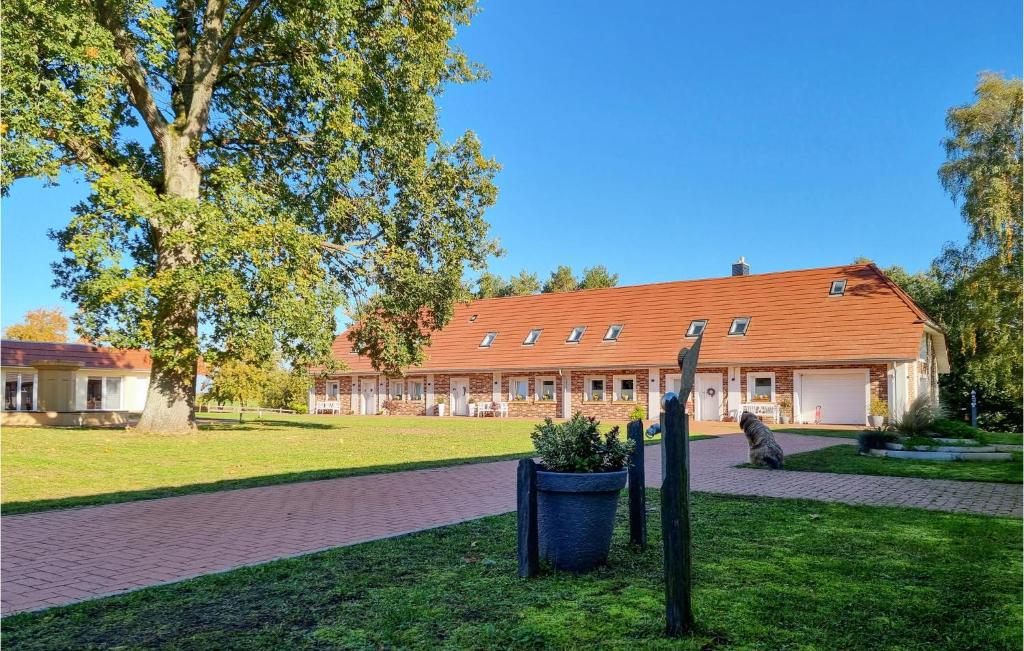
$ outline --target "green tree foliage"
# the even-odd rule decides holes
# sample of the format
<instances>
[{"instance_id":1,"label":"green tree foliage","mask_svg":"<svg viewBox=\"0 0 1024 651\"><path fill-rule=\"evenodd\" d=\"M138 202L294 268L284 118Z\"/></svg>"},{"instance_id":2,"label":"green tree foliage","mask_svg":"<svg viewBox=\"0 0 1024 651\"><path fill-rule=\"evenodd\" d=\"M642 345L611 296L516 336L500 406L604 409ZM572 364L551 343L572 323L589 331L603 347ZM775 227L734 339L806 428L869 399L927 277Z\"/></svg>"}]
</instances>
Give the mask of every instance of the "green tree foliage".
<instances>
[{"instance_id":1,"label":"green tree foliage","mask_svg":"<svg viewBox=\"0 0 1024 651\"><path fill-rule=\"evenodd\" d=\"M585 269L583 276L578 286L579 289L589 289L613 287L617 286L618 282L618 274L610 274L604 265L597 265Z\"/></svg>"},{"instance_id":2,"label":"green tree foliage","mask_svg":"<svg viewBox=\"0 0 1024 651\"><path fill-rule=\"evenodd\" d=\"M504 280L498 275L493 274L489 272L484 272L480 277L477 283L477 289L474 295L477 298L492 298L501 296L506 284Z\"/></svg>"},{"instance_id":3,"label":"green tree foliage","mask_svg":"<svg viewBox=\"0 0 1024 651\"><path fill-rule=\"evenodd\" d=\"M22 323L12 325L5 329L3 336L7 339L27 341L50 342L68 342L69 321L60 308L40 308L26 312Z\"/></svg>"},{"instance_id":4,"label":"green tree foliage","mask_svg":"<svg viewBox=\"0 0 1024 651\"><path fill-rule=\"evenodd\" d=\"M978 391L979 423L984 429L1020 431L1022 412L1022 354L1024 323L1021 316L1024 308L1021 243L1022 134L1021 130L1022 102L1021 81L983 73L977 86L975 103L949 110L947 122L951 134L945 142L948 160L940 169L939 177L951 197L960 204L963 217L972 230L965 246L948 245L926 273L909 274L899 266L886 269L887 274L913 297L947 332L952 371L941 379L944 401L957 415L967 412L970 390Z\"/></svg>"},{"instance_id":5,"label":"green tree foliage","mask_svg":"<svg viewBox=\"0 0 1024 651\"><path fill-rule=\"evenodd\" d=\"M212 369L210 387L203 398L219 404L226 404L238 403L245 406L259 406L263 397L264 390L270 371L263 365L249 363L239 360L228 360Z\"/></svg>"},{"instance_id":6,"label":"green tree foliage","mask_svg":"<svg viewBox=\"0 0 1024 651\"><path fill-rule=\"evenodd\" d=\"M282 368L277 368L268 373L263 393L262 406L273 408L291 409L304 414L308 409L308 393L311 383L311 378L302 369L290 370Z\"/></svg>"},{"instance_id":7,"label":"green tree foliage","mask_svg":"<svg viewBox=\"0 0 1024 651\"><path fill-rule=\"evenodd\" d=\"M153 350L153 379L139 430L180 431L194 428L195 378L199 356L217 364L222 356L266 360L278 349L296 366L329 363L336 308L347 300L358 324L349 330L353 344L380 369L392 371L420 362L429 333L450 320L464 268L480 269L497 247L488 237L483 211L496 200L496 163L484 157L472 132L446 142L438 125L436 99L448 84L472 81L482 74L451 41L474 12L473 0L360 2L349 0L170 0L166 2L14 0L5 7L3 36L4 152L0 181L5 194L17 178L36 175L55 182L65 168L83 171L93 190L65 228L52 233L65 257L55 266L57 283L82 310L74 318L78 330L90 340Z\"/></svg>"},{"instance_id":8,"label":"green tree foliage","mask_svg":"<svg viewBox=\"0 0 1024 651\"><path fill-rule=\"evenodd\" d=\"M549 278L544 284L542 291L544 293L553 293L574 291L578 289L578 282L574 276L570 267L565 265L560 265L551 274Z\"/></svg>"},{"instance_id":9,"label":"green tree foliage","mask_svg":"<svg viewBox=\"0 0 1024 651\"><path fill-rule=\"evenodd\" d=\"M541 286L537 274L528 272L523 269L518 275L511 277L501 290L498 296L520 296L534 294L540 292Z\"/></svg>"}]
</instances>

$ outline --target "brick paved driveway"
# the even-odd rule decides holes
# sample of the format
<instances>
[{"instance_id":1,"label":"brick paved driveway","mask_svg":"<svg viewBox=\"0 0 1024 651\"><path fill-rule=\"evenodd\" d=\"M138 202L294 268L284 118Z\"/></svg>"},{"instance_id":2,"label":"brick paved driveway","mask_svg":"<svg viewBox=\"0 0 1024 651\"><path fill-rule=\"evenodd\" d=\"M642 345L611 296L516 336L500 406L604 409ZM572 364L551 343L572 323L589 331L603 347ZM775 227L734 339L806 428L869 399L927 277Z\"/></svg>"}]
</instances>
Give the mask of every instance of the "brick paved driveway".
<instances>
[{"instance_id":1,"label":"brick paved driveway","mask_svg":"<svg viewBox=\"0 0 1024 651\"><path fill-rule=\"evenodd\" d=\"M337 546L347 545L510 511L515 508L515 460L263 487L7 517L2 518L2 614L78 601ZM736 494L806 498L860 504L910 506L941 510L1020 516L1021 486L1015 485L800 472L776 472L731 467L746 460L746 443L741 435L693 442L692 487L696 490ZM788 455L848 441L842 439L777 434ZM649 446L646 466L649 485L660 484L660 450Z\"/></svg>"}]
</instances>

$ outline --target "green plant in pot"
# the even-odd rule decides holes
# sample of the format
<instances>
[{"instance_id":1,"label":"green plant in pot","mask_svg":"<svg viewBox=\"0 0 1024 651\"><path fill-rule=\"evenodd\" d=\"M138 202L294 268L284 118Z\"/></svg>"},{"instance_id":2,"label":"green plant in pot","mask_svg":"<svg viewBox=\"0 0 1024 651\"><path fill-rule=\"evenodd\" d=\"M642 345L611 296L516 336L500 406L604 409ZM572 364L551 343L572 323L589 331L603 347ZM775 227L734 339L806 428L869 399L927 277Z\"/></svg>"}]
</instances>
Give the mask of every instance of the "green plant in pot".
<instances>
[{"instance_id":1,"label":"green plant in pot","mask_svg":"<svg viewBox=\"0 0 1024 651\"><path fill-rule=\"evenodd\" d=\"M588 571L606 562L610 546L620 491L626 484L628 460L633 444L619 439L619 427L613 428L602 436L597 420L577 413L568 422L556 423L549 418L536 427L531 437L542 462L537 472L539 545L541 556L556 569L577 573Z\"/></svg>"},{"instance_id":2,"label":"green plant in pot","mask_svg":"<svg viewBox=\"0 0 1024 651\"><path fill-rule=\"evenodd\" d=\"M869 424L876 429L883 427L885 420L889 414L888 406L887 402L876 397L871 400L869 411Z\"/></svg>"},{"instance_id":3,"label":"green plant in pot","mask_svg":"<svg viewBox=\"0 0 1024 651\"><path fill-rule=\"evenodd\" d=\"M780 423L787 423L789 420L789 415L792 411L793 404L791 398L787 396L781 396L777 401L779 408L779 417Z\"/></svg>"}]
</instances>

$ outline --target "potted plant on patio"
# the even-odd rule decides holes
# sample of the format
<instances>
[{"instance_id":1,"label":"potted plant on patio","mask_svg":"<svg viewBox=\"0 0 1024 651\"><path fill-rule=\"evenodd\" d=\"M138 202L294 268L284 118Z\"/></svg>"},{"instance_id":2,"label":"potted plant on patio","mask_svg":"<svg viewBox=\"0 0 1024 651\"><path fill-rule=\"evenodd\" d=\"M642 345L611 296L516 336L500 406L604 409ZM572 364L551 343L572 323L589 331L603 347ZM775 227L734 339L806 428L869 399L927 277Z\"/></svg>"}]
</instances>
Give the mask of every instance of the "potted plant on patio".
<instances>
[{"instance_id":1,"label":"potted plant on patio","mask_svg":"<svg viewBox=\"0 0 1024 651\"><path fill-rule=\"evenodd\" d=\"M785 424L789 422L789 415L792 410L792 401L790 397L786 396L783 396L778 399L779 413L779 420L780 424Z\"/></svg>"},{"instance_id":2,"label":"potted plant on patio","mask_svg":"<svg viewBox=\"0 0 1024 651\"><path fill-rule=\"evenodd\" d=\"M541 460L537 473L537 500L540 555L556 569L577 573L584 572L606 562L609 552L620 491L626 484L628 459L633 445L631 441L621 441L618 437L619 428L615 427L602 437L597 420L577 413L568 422L556 423L548 418L530 435Z\"/></svg>"},{"instance_id":3,"label":"potted plant on patio","mask_svg":"<svg viewBox=\"0 0 1024 651\"><path fill-rule=\"evenodd\" d=\"M886 402L878 398L873 398L870 403L869 416L869 423L872 427L877 429L881 428L884 424L885 419L888 415L888 406Z\"/></svg>"},{"instance_id":4,"label":"potted plant on patio","mask_svg":"<svg viewBox=\"0 0 1024 651\"><path fill-rule=\"evenodd\" d=\"M446 405L446 397L442 395L438 395L436 398L436 403L435 408L437 416L442 417L445 415Z\"/></svg>"}]
</instances>

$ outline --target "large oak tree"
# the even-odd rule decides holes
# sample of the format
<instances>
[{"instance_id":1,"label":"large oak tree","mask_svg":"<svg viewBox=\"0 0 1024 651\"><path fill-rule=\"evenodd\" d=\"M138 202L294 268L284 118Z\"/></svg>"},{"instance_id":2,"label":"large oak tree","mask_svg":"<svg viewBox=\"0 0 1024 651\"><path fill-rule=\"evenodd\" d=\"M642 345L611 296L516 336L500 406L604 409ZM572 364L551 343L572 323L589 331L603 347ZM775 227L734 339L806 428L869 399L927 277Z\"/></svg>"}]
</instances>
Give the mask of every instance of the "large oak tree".
<instances>
[{"instance_id":1,"label":"large oak tree","mask_svg":"<svg viewBox=\"0 0 1024 651\"><path fill-rule=\"evenodd\" d=\"M82 308L75 317L77 329L92 341L151 348L154 361L150 391L139 428L176 432L193 428L197 359L268 359L276 349L295 365L328 363L336 308L346 302L357 320L351 339L382 370L394 371L421 360L430 331L446 323L460 294L463 268L479 268L494 249L482 212L495 201L494 162L484 158L472 132L446 143L439 129L435 101L446 84L475 80L481 73L452 43L457 28L470 20L474 0L173 0L156 4L138 0L13 0L4 7L3 190L25 175L55 180L69 167L82 172L93 190L65 228L54 234L64 255L55 266L58 287Z\"/></svg>"}]
</instances>

